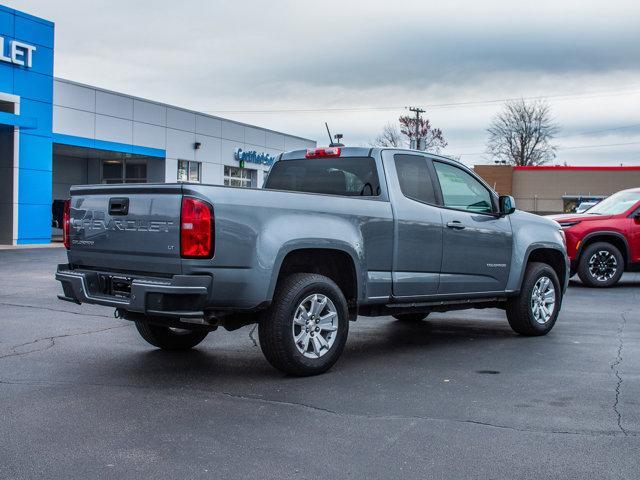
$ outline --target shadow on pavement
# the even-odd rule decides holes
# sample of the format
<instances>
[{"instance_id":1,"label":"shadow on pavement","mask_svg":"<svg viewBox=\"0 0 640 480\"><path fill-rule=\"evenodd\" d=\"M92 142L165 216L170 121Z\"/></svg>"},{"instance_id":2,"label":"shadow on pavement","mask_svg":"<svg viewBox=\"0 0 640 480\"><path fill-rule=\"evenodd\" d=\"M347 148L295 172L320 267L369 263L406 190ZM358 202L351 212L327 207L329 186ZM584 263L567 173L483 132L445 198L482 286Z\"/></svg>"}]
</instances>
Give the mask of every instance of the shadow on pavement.
<instances>
[{"instance_id":1,"label":"shadow on pavement","mask_svg":"<svg viewBox=\"0 0 640 480\"><path fill-rule=\"evenodd\" d=\"M217 344L215 336L228 334L224 331L211 333L213 338L192 350L184 352L173 352L154 349L141 342L138 352L115 353L107 358L103 356L87 365L79 362L77 372L65 372L82 381L90 382L89 378L100 378L107 383L123 381L156 388L160 386L171 388L195 388L212 386L216 383L258 381L288 377L269 366L263 357L259 347L237 348L237 345ZM369 323L351 332L342 359L334 369L344 375L349 375L360 368L406 361L407 355L418 361L427 358L434 362L446 362L452 357L454 348L463 348L469 357L486 353L488 343L495 347L518 343L529 339L513 334L506 320L472 321L468 319L436 319L410 324L396 321L373 319L360 319L358 323Z\"/></svg>"}]
</instances>

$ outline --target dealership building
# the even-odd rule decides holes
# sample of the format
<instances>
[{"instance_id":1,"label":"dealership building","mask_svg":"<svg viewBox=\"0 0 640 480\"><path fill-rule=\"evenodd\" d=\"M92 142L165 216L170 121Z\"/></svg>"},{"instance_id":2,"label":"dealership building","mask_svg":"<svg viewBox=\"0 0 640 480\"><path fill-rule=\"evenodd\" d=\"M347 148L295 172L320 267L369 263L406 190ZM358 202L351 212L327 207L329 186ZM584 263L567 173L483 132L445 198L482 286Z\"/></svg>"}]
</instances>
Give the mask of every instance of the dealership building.
<instances>
[{"instance_id":1,"label":"dealership building","mask_svg":"<svg viewBox=\"0 0 640 480\"><path fill-rule=\"evenodd\" d=\"M179 182L186 181L249 187L261 186L265 173L281 151L314 147L315 141L70 81L54 78L54 23L0 5L0 244L48 244L59 231L54 226L56 215L51 214L67 196L70 185L93 183Z\"/></svg>"}]
</instances>

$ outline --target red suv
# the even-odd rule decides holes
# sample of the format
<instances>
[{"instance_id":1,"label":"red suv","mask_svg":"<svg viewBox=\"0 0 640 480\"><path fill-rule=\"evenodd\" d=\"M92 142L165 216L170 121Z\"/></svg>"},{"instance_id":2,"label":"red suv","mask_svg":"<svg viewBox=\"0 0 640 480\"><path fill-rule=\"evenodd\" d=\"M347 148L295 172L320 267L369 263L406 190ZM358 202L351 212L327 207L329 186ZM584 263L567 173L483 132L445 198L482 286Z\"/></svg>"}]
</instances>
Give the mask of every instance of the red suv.
<instances>
[{"instance_id":1,"label":"red suv","mask_svg":"<svg viewBox=\"0 0 640 480\"><path fill-rule=\"evenodd\" d=\"M624 271L640 271L640 188L619 191L580 214L555 215L550 217L559 222L566 236L568 254L571 261L571 275L577 274L585 285L593 287L608 287L617 283Z\"/></svg>"}]
</instances>

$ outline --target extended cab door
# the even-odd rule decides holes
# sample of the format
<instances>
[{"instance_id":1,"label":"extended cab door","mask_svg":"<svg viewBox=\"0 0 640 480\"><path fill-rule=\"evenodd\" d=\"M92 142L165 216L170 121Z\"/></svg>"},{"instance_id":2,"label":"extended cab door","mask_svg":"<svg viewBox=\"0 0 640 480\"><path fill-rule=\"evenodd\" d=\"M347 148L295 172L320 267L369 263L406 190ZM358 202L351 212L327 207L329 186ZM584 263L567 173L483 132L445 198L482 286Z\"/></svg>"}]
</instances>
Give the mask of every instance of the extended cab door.
<instances>
[{"instance_id":1,"label":"extended cab door","mask_svg":"<svg viewBox=\"0 0 640 480\"><path fill-rule=\"evenodd\" d=\"M433 159L433 165L441 192L443 231L443 257L438 294L444 294L501 292L505 290L510 268L512 245L512 232L510 220L506 215L501 217L496 214L498 208L496 199L485 184L468 171L452 162Z\"/></svg>"},{"instance_id":2,"label":"extended cab door","mask_svg":"<svg viewBox=\"0 0 640 480\"><path fill-rule=\"evenodd\" d=\"M442 256L442 226L441 209L435 205L437 201L435 186L427 157L422 155L383 151L384 166L388 182L395 223L394 234L395 238L392 279L393 297L419 297L437 294Z\"/></svg>"}]
</instances>

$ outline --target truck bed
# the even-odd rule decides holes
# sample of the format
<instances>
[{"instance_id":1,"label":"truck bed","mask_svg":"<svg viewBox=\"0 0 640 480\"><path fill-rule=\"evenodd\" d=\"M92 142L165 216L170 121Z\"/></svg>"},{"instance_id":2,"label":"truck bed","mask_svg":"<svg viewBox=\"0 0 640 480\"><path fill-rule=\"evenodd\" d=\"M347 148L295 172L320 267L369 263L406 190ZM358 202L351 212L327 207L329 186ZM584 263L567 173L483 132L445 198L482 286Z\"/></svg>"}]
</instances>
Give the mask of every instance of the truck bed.
<instances>
[{"instance_id":1,"label":"truck bed","mask_svg":"<svg viewBox=\"0 0 640 480\"><path fill-rule=\"evenodd\" d=\"M393 218L390 205L383 197L375 199L282 191L196 184L137 184L133 185L95 185L72 187L71 192L71 217L69 262L72 268L118 272L124 274L146 275L170 277L174 275L210 275L213 279L213 303L228 308L255 308L267 299L274 285L273 273L290 247L308 246L314 248L341 245L350 250L364 272L390 272L393 246ZM186 196L202 199L213 206L215 230L215 256L207 259L189 259L180 257L180 217L181 199ZM126 214L116 209L126 202Z\"/></svg>"}]
</instances>

